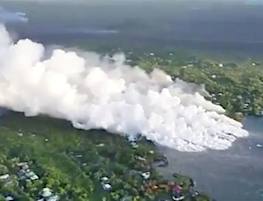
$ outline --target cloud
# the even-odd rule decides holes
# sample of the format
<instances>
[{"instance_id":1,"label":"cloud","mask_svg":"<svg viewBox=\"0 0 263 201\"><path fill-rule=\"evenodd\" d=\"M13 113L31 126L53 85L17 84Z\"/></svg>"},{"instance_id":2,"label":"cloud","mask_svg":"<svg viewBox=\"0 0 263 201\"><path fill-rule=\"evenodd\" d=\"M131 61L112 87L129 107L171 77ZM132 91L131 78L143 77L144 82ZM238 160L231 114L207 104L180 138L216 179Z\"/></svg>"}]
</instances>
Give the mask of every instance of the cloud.
<instances>
[{"instance_id":1,"label":"cloud","mask_svg":"<svg viewBox=\"0 0 263 201\"><path fill-rule=\"evenodd\" d=\"M124 54L118 54L111 58L101 58L98 54L87 52L80 56L75 52L69 52L62 49L55 49L50 57L46 58L45 47L28 39L12 42L4 26L0 27L0 106L8 108L15 111L24 112L26 116L32 116L43 114L68 120L77 128L85 129L102 128L111 132L132 137L141 134L156 143L182 151L203 151L207 149L215 149L220 150L229 148L238 137L244 137L248 135L240 123L229 118L224 115L224 109L208 101L195 90L196 86L184 82L180 80L173 82L170 76L157 69L149 74L137 67L131 67L124 64L125 58Z\"/></svg>"}]
</instances>

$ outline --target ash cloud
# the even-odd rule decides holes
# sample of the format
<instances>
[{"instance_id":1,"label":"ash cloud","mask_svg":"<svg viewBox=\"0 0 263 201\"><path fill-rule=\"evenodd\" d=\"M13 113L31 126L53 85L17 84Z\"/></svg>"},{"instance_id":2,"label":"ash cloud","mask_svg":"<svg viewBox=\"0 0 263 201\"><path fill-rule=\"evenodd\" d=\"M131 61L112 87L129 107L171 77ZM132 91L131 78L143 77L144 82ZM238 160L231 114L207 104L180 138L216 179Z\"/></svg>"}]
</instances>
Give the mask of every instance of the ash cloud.
<instances>
[{"instance_id":1,"label":"ash cloud","mask_svg":"<svg viewBox=\"0 0 263 201\"><path fill-rule=\"evenodd\" d=\"M101 128L122 135L133 137L140 134L157 143L181 151L197 152L209 149L223 150L229 148L238 137L244 137L249 134L242 128L242 124L231 119L224 115L224 109L208 101L196 90L196 86L177 80L173 82L170 76L157 69L149 74L137 67L131 67L124 64L125 58L121 53L109 58L102 58L94 53L82 53L80 57L76 52L56 48L47 58L45 47L28 39L13 42L4 26L0 26L0 107L8 108L15 111L24 112L26 116L32 116L43 114L58 118L62 118L71 121L76 128L87 129Z\"/></svg>"}]
</instances>

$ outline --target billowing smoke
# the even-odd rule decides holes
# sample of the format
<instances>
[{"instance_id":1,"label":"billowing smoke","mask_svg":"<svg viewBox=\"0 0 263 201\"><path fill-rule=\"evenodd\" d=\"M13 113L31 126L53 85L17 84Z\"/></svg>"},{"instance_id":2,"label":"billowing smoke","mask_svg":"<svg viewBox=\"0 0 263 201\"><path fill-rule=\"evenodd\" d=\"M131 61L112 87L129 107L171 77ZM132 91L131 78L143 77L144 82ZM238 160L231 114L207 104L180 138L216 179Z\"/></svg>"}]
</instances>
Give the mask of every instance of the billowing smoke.
<instances>
[{"instance_id":1,"label":"billowing smoke","mask_svg":"<svg viewBox=\"0 0 263 201\"><path fill-rule=\"evenodd\" d=\"M77 128L85 129L100 128L116 133L132 137L140 134L157 143L166 146L182 151L202 151L208 149L215 149L220 150L229 148L238 137L245 137L248 133L242 129L242 125L224 115L224 109L208 101L195 90L193 86L180 80L173 82L170 76L156 69L149 75L139 68L129 66L124 64L125 58L122 54L116 55L111 58L102 58L94 53L83 53L80 57L74 52L68 52L61 49L56 49L47 58L44 46L27 39L13 43L5 28L1 25L0 32L0 106L24 113L28 116L34 116L40 114L44 114L68 120Z\"/></svg>"}]
</instances>

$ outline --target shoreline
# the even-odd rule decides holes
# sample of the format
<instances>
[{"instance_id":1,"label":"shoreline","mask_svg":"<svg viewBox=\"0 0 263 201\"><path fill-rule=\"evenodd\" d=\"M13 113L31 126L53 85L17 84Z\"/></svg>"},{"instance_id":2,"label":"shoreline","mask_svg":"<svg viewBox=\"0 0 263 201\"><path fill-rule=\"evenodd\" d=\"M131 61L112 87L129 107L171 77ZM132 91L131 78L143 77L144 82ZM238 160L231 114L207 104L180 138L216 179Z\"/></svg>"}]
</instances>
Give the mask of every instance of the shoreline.
<instances>
[{"instance_id":1,"label":"shoreline","mask_svg":"<svg viewBox=\"0 0 263 201\"><path fill-rule=\"evenodd\" d=\"M160 149L169 159L170 167L165 168L160 170L167 178L171 178L172 173L176 171L182 174L188 175L194 179L197 182L196 189L206 192L210 196L214 198L218 201L231 201L236 200L245 201L249 200L258 201L262 201L263 191L262 187L263 185L263 162L262 157L263 150L260 145L263 145L263 129L262 124L263 118L253 117L250 116L245 118L245 128L249 130L250 134L247 138L239 139L234 143L230 149L222 151L208 151L200 153L184 153L161 147Z\"/></svg>"}]
</instances>

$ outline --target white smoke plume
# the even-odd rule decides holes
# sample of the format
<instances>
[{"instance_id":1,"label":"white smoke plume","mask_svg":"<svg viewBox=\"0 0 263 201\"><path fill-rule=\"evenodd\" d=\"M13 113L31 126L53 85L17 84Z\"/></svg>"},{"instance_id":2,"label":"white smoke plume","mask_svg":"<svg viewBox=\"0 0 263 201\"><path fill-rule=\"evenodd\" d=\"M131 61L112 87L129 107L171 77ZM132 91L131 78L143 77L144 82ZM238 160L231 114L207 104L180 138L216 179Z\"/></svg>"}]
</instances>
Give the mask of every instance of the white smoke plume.
<instances>
[{"instance_id":1,"label":"white smoke plume","mask_svg":"<svg viewBox=\"0 0 263 201\"><path fill-rule=\"evenodd\" d=\"M99 55L92 53L86 53L79 57L75 52L68 52L61 49L55 49L51 56L47 58L44 46L27 39L14 43L10 38L4 26L0 26L0 106L24 113L28 116L34 116L40 114L44 114L68 120L77 128L85 129L100 128L123 135L134 136L141 134L156 143L182 151L203 151L209 149L223 150L229 148L238 137L244 137L249 134L243 129L241 124L223 115L224 109L208 101L197 92L193 91L193 86L180 80L173 82L170 76L156 69L149 75L139 68L129 66L124 64L125 56L120 54L110 59L106 58L101 59Z\"/></svg>"}]
</instances>

